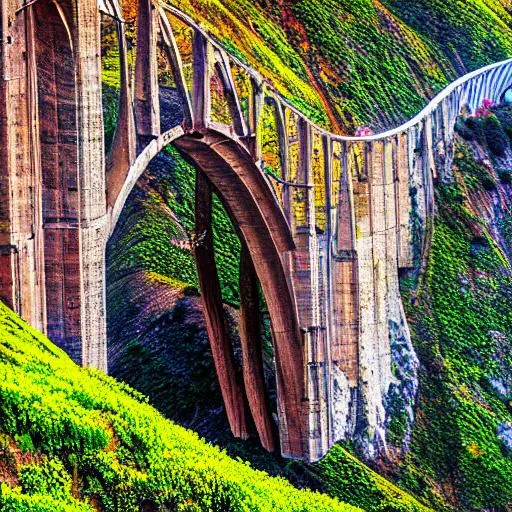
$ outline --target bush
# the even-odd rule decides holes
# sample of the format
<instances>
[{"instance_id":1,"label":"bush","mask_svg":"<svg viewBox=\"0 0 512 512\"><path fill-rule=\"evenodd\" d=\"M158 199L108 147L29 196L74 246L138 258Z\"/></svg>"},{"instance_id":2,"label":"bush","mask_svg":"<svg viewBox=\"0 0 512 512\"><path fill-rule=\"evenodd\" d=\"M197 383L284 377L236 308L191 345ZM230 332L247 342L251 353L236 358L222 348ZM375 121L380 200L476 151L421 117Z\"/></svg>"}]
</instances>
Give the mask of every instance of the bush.
<instances>
[{"instance_id":1,"label":"bush","mask_svg":"<svg viewBox=\"0 0 512 512\"><path fill-rule=\"evenodd\" d=\"M93 499L102 512L139 512L141 503L178 510L226 511L258 510L293 511L359 511L328 496L306 490L298 490L282 478L273 478L263 472L252 469L248 464L231 459L226 453L204 442L194 433L174 424L159 414L127 386L95 370L78 368L66 355L0 303L0 431L10 437L31 435L37 455L32 463L18 467L19 487L1 486L0 511L5 512L92 512L93 508L87 503L78 501L71 495L72 481L76 482L76 494Z\"/></svg>"},{"instance_id":2,"label":"bush","mask_svg":"<svg viewBox=\"0 0 512 512\"><path fill-rule=\"evenodd\" d=\"M481 178L482 187L483 186L485 190L490 191L495 190L497 185L494 179L489 175L486 175Z\"/></svg>"},{"instance_id":3,"label":"bush","mask_svg":"<svg viewBox=\"0 0 512 512\"><path fill-rule=\"evenodd\" d=\"M502 170L497 174L499 174L499 178L501 183L507 185L512 183L512 178L511 171L507 170Z\"/></svg>"},{"instance_id":4,"label":"bush","mask_svg":"<svg viewBox=\"0 0 512 512\"><path fill-rule=\"evenodd\" d=\"M483 131L487 145L493 154L500 157L504 156L505 152L509 146L509 139L499 120L495 115L492 114L481 119Z\"/></svg>"}]
</instances>

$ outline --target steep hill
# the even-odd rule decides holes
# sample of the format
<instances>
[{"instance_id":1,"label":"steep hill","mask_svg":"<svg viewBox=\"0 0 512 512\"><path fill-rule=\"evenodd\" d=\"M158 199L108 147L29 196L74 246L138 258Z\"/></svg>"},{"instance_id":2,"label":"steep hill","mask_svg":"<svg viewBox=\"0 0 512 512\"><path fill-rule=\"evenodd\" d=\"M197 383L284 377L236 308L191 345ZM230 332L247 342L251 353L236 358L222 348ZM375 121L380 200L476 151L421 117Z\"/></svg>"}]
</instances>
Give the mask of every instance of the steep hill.
<instances>
[{"instance_id":1,"label":"steep hill","mask_svg":"<svg viewBox=\"0 0 512 512\"><path fill-rule=\"evenodd\" d=\"M283 479L273 478L252 469L245 463L231 459L217 448L208 445L195 434L166 420L148 404L142 395L97 371L79 368L59 349L0 303L0 509L4 512L79 511L123 511L184 510L247 510L354 511L359 510L319 494L295 489Z\"/></svg>"},{"instance_id":2,"label":"steep hill","mask_svg":"<svg viewBox=\"0 0 512 512\"><path fill-rule=\"evenodd\" d=\"M196 434L169 421L149 405L143 395L96 370L80 368L63 352L42 335L28 326L0 302L0 508L1 512L136 511L148 512L160 510L193 511L283 510L356 512L360 509L308 490L298 490L281 478L273 478L240 460L233 460L224 452L200 439ZM414 499L372 471L339 447L325 460L310 471L321 471L326 467L325 475L331 486L330 495L345 495L368 511L391 510L429 511Z\"/></svg>"},{"instance_id":3,"label":"steep hill","mask_svg":"<svg viewBox=\"0 0 512 512\"><path fill-rule=\"evenodd\" d=\"M424 273L418 284L416 274L404 276L402 282L403 296L415 345L420 361L420 392L410 450L401 463L395 465L395 473L405 487L440 505L439 500L454 504L458 510L508 510L512 503L512 380L512 312L510 307L512 295L512 189L511 185L512 155L508 134L512 134L512 109L506 108L476 120L472 118L460 122L454 166L454 183L436 186L437 215L434 219L430 253ZM396 431L399 447L401 442L399 414L390 436Z\"/></svg>"},{"instance_id":4,"label":"steep hill","mask_svg":"<svg viewBox=\"0 0 512 512\"><path fill-rule=\"evenodd\" d=\"M184 0L179 6L205 26L229 48L235 48L293 102L324 124L330 123L333 129L348 132L361 123L379 129L393 125L414 115L430 97L460 74L512 55L511 4L505 0L434 1L380 0L258 0L254 2L247 0Z\"/></svg>"},{"instance_id":5,"label":"steep hill","mask_svg":"<svg viewBox=\"0 0 512 512\"><path fill-rule=\"evenodd\" d=\"M403 0L276 0L185 0L175 5L189 15L222 43L226 49L259 71L284 96L316 122L339 133L351 133L357 125L366 125L379 130L398 124L418 112L432 96L459 75L482 66L512 56L512 11L509 0L472 0L466 1L420 0L413 3ZM118 84L117 53L106 44L106 82L110 85ZM137 0L123 0L122 4L127 22L128 33L136 45L134 28ZM170 22L180 29L173 16Z\"/></svg>"}]
</instances>

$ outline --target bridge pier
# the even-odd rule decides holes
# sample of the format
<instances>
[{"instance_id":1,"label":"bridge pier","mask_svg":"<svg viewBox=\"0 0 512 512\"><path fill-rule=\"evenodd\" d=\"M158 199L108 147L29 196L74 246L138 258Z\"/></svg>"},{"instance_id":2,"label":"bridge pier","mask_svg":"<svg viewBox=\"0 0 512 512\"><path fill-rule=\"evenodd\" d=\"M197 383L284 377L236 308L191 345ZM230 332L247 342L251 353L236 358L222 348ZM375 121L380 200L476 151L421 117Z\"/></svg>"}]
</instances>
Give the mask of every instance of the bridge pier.
<instances>
[{"instance_id":1,"label":"bridge pier","mask_svg":"<svg viewBox=\"0 0 512 512\"><path fill-rule=\"evenodd\" d=\"M266 390L263 361L263 349L261 337L261 317L259 301L258 280L250 254L243 241L240 256L240 276L239 280L240 300L240 309L239 332L242 349L242 365L245 388L250 409L262 446L270 452L274 452L276 447L276 430L273 423Z\"/></svg>"},{"instance_id":2,"label":"bridge pier","mask_svg":"<svg viewBox=\"0 0 512 512\"><path fill-rule=\"evenodd\" d=\"M194 253L208 335L214 362L230 428L234 436L244 439L249 438L249 430L245 397L240 375L236 368L235 361L228 328L225 316L217 269L215 260L212 225L212 189L210 183L201 171L197 171L196 176ZM247 343L243 343L243 347L247 348ZM246 342L254 341L244 338Z\"/></svg>"}]
</instances>

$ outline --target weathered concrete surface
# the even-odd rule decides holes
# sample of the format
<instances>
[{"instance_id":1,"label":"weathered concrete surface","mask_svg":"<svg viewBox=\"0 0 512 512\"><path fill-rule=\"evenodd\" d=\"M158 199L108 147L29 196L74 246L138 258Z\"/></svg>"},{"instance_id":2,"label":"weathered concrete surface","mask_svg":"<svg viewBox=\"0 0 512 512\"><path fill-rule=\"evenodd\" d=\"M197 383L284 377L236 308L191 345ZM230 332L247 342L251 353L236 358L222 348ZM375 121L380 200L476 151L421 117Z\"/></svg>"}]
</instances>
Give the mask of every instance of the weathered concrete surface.
<instances>
[{"instance_id":1,"label":"weathered concrete surface","mask_svg":"<svg viewBox=\"0 0 512 512\"><path fill-rule=\"evenodd\" d=\"M196 175L195 216L196 230L194 244L194 255L196 260L199 283L202 293L207 329L218 379L230 427L235 436L246 440L249 436L248 415L242 381L242 376L237 372L226 319L224 315L221 291L215 259L212 225L212 188L210 182L198 171Z\"/></svg>"},{"instance_id":2,"label":"weathered concrete surface","mask_svg":"<svg viewBox=\"0 0 512 512\"><path fill-rule=\"evenodd\" d=\"M24 7L21 2L2 1L2 54L1 81L2 167L6 170L1 192L11 199L5 202L3 216L2 297L36 327L47 333L77 361L105 368L104 264L106 209L104 178L99 46L99 13L95 2L85 1L58 3L42 0Z\"/></svg>"},{"instance_id":3,"label":"weathered concrete surface","mask_svg":"<svg viewBox=\"0 0 512 512\"><path fill-rule=\"evenodd\" d=\"M363 441L369 456L385 450L386 406L396 392L407 393L408 404L414 400L416 362L398 290L398 269L413 267L428 251L428 218L435 211L433 188L434 180L449 181L453 149L453 130L456 117L464 106L474 112L486 97L499 102L512 83L512 61L507 61L476 71L454 82L413 119L397 129L369 137L341 137L321 130L285 101L258 74L231 56L179 10L140 0L138 9L137 54L132 95L120 9L115 1L72 0L42 0L23 6L20 0L1 0L0 95L0 295L33 325L46 332L80 363L106 369L105 300L105 244L114 228L128 194L153 157L171 142L199 169L205 190L213 186L232 218L243 241L241 330L244 356L244 380L234 374L224 331L218 289L208 272L214 263L212 249L196 251L207 322L226 408L234 434L246 438L253 419L264 447L274 449L274 432L262 385L259 334L250 317L255 313L255 278L259 279L270 313L278 393L279 441L283 455L313 460L322 456L335 441L351 436ZM100 9L118 25L121 78L120 115L105 174L101 101ZM174 78L176 95L158 89L157 47L163 49ZM198 231L209 232L208 199L198 188ZM186 49L172 32L174 15L194 33ZM233 78L234 66L249 85L246 113ZM276 118L275 134L267 133L261 121L263 108L270 105ZM173 126L164 98L178 98L181 117ZM264 170L269 154L276 155L280 175L270 175ZM406 358L410 362L406 372L392 373L392 365ZM217 122L219 108L231 119L225 123ZM184 69L182 50L188 51L189 69ZM211 92L212 76L217 77L216 90Z\"/></svg>"},{"instance_id":4,"label":"weathered concrete surface","mask_svg":"<svg viewBox=\"0 0 512 512\"><path fill-rule=\"evenodd\" d=\"M261 326L260 302L257 276L247 247L242 245L240 260L240 275L239 279L240 295L240 308L239 333L242 347L243 369L243 377L249 406L262 446L270 452L276 451L276 435L265 384L263 357L263 349L260 330Z\"/></svg>"}]
</instances>

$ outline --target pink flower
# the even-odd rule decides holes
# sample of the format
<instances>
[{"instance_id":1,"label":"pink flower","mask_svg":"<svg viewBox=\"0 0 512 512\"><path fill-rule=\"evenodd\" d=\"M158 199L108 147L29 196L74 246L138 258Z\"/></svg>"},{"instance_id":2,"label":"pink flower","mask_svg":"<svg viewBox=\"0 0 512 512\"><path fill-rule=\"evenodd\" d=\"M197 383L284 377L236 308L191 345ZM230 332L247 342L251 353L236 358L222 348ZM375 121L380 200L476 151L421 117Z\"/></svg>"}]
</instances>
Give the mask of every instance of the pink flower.
<instances>
[{"instance_id":1,"label":"pink flower","mask_svg":"<svg viewBox=\"0 0 512 512\"><path fill-rule=\"evenodd\" d=\"M490 109L489 111L488 108L485 108L482 106L478 108L475 113L475 117L479 118L482 117L486 117L490 115L491 115Z\"/></svg>"},{"instance_id":2,"label":"pink flower","mask_svg":"<svg viewBox=\"0 0 512 512\"><path fill-rule=\"evenodd\" d=\"M358 137L364 137L373 135L373 131L371 128L363 126L358 126L360 127L356 127L355 132L355 136Z\"/></svg>"},{"instance_id":3,"label":"pink flower","mask_svg":"<svg viewBox=\"0 0 512 512\"><path fill-rule=\"evenodd\" d=\"M494 102L490 99L488 98L484 98L481 105L481 108L488 109L494 106Z\"/></svg>"}]
</instances>

